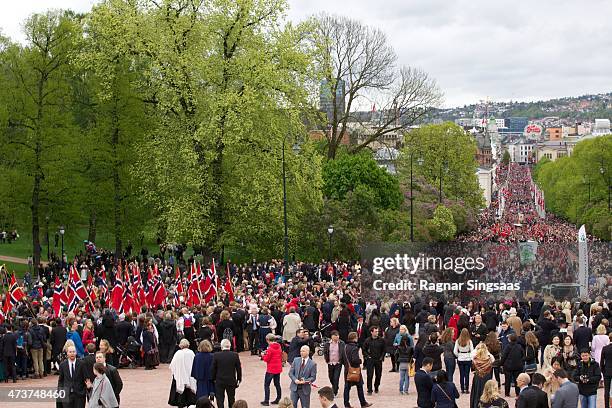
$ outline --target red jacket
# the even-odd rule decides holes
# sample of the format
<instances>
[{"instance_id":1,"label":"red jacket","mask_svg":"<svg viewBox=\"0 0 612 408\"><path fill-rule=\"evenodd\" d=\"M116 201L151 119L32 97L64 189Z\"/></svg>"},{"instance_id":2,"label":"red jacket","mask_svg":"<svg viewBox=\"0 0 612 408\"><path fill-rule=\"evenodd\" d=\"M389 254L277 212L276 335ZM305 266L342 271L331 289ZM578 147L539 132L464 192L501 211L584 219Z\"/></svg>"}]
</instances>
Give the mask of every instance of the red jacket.
<instances>
[{"instance_id":1,"label":"red jacket","mask_svg":"<svg viewBox=\"0 0 612 408\"><path fill-rule=\"evenodd\" d=\"M458 336L458 328L457 326L459 318L459 315L455 314L453 314L449 321L448 326L449 327L453 329L453 340L456 340Z\"/></svg>"},{"instance_id":2,"label":"red jacket","mask_svg":"<svg viewBox=\"0 0 612 408\"><path fill-rule=\"evenodd\" d=\"M88 344L90 343L94 343L94 336L93 332L88 329L84 329L83 332L82 342L84 347Z\"/></svg>"},{"instance_id":3,"label":"red jacket","mask_svg":"<svg viewBox=\"0 0 612 408\"><path fill-rule=\"evenodd\" d=\"M269 345L265 353L262 358L267 364L266 372L272 374L278 374L282 373L282 352L281 347L279 343L274 342Z\"/></svg>"}]
</instances>

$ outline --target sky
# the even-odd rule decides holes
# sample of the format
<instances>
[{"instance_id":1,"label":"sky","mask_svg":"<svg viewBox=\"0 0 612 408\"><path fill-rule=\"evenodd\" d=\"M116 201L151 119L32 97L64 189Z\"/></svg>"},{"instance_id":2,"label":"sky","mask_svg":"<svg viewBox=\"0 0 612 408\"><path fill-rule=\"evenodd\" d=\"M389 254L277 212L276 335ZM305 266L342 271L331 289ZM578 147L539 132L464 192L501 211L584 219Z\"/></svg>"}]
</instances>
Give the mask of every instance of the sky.
<instances>
[{"instance_id":1,"label":"sky","mask_svg":"<svg viewBox=\"0 0 612 408\"><path fill-rule=\"evenodd\" d=\"M459 106L487 99L498 101L529 101L612 91L612 1L606 0L511 0L288 0L289 6L287 17L296 22L322 12L346 16L382 30L395 50L398 64L421 68L436 80L445 96L444 106ZM0 26L2 33L17 41L25 41L20 26L29 14L51 8L70 8L76 11L88 11L95 0L1 0Z\"/></svg>"}]
</instances>

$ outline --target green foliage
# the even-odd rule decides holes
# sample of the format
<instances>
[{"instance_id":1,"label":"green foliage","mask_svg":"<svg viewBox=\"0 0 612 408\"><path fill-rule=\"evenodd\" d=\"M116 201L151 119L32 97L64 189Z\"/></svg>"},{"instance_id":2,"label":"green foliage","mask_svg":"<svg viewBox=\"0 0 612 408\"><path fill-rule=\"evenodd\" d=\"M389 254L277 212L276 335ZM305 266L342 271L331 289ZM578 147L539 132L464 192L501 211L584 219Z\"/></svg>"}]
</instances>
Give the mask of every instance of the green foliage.
<instances>
[{"instance_id":1,"label":"green foliage","mask_svg":"<svg viewBox=\"0 0 612 408\"><path fill-rule=\"evenodd\" d=\"M370 153L364 153L352 155L348 154L342 155L336 159L326 162L323 168L323 190L325 197L343 201L349 192L361 192L357 194L372 203L374 208L390 209L398 209L402 201L402 197L399 186L399 181L385 170L379 167ZM367 190L367 198L365 195Z\"/></svg>"},{"instance_id":2,"label":"green foliage","mask_svg":"<svg viewBox=\"0 0 612 408\"><path fill-rule=\"evenodd\" d=\"M538 163L534 172L534 176L538 184L544 191L547 210L552 212L578 225L585 224L588 232L593 234L604 240L610 240L612 229L612 216L608 210L608 205L610 182L610 171L612 171L612 136L609 135L585 140L578 143L573 150L572 156L559 159L553 162L543 160Z\"/></svg>"},{"instance_id":3,"label":"green foliage","mask_svg":"<svg viewBox=\"0 0 612 408\"><path fill-rule=\"evenodd\" d=\"M435 209L433 218L428 221L429 232L435 241L449 241L454 239L457 231L451 210L442 205L440 205Z\"/></svg>"},{"instance_id":4,"label":"green foliage","mask_svg":"<svg viewBox=\"0 0 612 408\"><path fill-rule=\"evenodd\" d=\"M510 162L511 158L509 152L506 150L505 149L502 159L502 163L506 165L508 165Z\"/></svg>"},{"instance_id":5,"label":"green foliage","mask_svg":"<svg viewBox=\"0 0 612 408\"><path fill-rule=\"evenodd\" d=\"M476 141L460 127L450 122L438 125L427 125L412 131L406 135L406 142L398 164L401 179L409 184L410 174L410 161L412 156L413 176L423 176L428 184L439 189L440 177L442 180L443 198L448 200L455 199L461 200L471 209L478 209L483 207L484 201L476 175L477 163L475 158L476 152ZM423 164L418 166L418 159L422 159Z\"/></svg>"}]
</instances>

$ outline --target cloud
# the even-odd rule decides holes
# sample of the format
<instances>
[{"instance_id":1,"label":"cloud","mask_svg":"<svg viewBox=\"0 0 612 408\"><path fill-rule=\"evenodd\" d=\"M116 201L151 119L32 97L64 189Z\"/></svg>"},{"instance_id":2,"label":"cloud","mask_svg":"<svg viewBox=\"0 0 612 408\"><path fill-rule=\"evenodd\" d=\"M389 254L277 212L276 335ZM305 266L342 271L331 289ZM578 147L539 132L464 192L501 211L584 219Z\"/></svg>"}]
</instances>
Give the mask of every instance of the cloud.
<instances>
[{"instance_id":1,"label":"cloud","mask_svg":"<svg viewBox=\"0 0 612 408\"><path fill-rule=\"evenodd\" d=\"M289 0L288 19L299 21L321 12L344 15L382 29L398 56L398 64L422 68L437 80L444 93L447 106L461 105L489 97L499 100L532 100L612 91L610 83L610 68L612 64L612 31L608 20L612 13L612 1L606 0L577 1L573 0L378 0ZM52 8L69 8L81 12L89 10L96 0L22 0L4 2L0 19L2 33L18 41L25 41L20 26L30 14Z\"/></svg>"},{"instance_id":2,"label":"cloud","mask_svg":"<svg viewBox=\"0 0 612 408\"><path fill-rule=\"evenodd\" d=\"M342 1L302 0L290 0L289 18L299 20L321 11L348 16L383 30L396 51L399 64L421 67L436 79L444 92L447 106L461 105L489 97L500 100L533 100L611 91L609 69L612 64L612 31L609 27L609 17L612 13L612 2L601 0L583 2L567 0L552 1L544 0L535 2L499 0L423 0L415 1L381 0L377 2L361 0Z\"/></svg>"}]
</instances>

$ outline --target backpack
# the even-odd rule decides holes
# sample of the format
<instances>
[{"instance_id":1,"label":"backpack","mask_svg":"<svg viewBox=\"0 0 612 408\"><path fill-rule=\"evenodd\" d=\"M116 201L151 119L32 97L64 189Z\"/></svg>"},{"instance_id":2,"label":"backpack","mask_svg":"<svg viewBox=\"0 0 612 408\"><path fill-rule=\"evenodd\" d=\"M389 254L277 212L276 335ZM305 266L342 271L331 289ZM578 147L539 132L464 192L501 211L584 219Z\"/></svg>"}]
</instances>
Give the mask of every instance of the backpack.
<instances>
[{"instance_id":1,"label":"backpack","mask_svg":"<svg viewBox=\"0 0 612 408\"><path fill-rule=\"evenodd\" d=\"M17 346L17 348L23 349L24 347L24 336L22 332L18 337L16 342Z\"/></svg>"},{"instance_id":2,"label":"backpack","mask_svg":"<svg viewBox=\"0 0 612 408\"><path fill-rule=\"evenodd\" d=\"M231 342L233 338L233 332L231 328L225 328L223 332L223 337L221 338L229 340Z\"/></svg>"}]
</instances>

